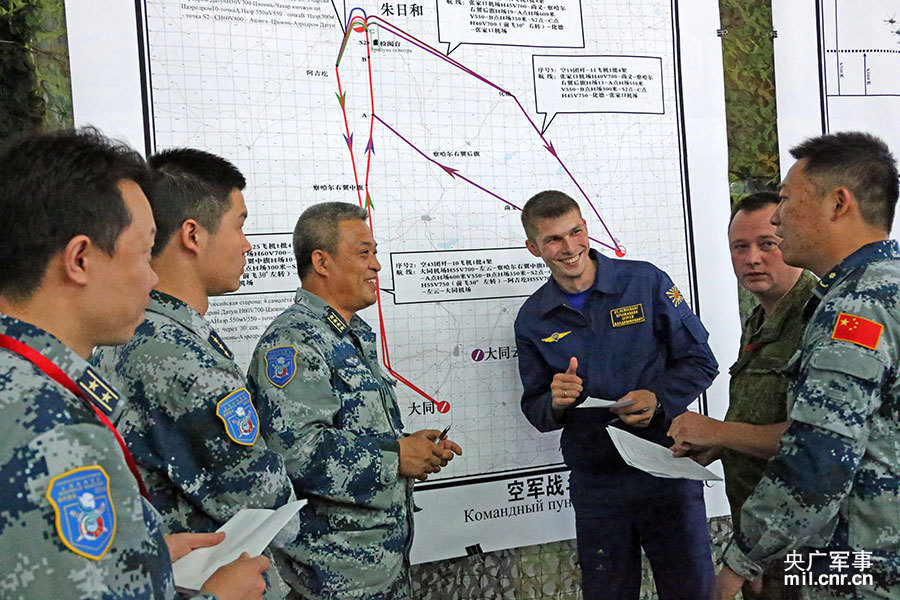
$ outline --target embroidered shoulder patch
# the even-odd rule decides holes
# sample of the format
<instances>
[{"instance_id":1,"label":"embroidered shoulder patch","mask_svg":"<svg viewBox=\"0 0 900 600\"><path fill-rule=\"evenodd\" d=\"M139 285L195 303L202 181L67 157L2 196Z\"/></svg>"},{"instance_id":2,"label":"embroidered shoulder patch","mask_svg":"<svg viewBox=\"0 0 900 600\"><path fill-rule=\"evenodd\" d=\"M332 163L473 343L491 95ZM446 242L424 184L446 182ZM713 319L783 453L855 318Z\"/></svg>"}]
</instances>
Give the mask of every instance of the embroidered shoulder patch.
<instances>
[{"instance_id":1,"label":"embroidered shoulder patch","mask_svg":"<svg viewBox=\"0 0 900 600\"><path fill-rule=\"evenodd\" d=\"M99 561L109 548L115 536L116 524L116 515L109 488L109 477L101 466L94 465L73 469L51 479L46 495L54 509L56 520L56 528L63 544L77 554L86 558Z\"/></svg>"},{"instance_id":2,"label":"embroidered shoulder patch","mask_svg":"<svg viewBox=\"0 0 900 600\"><path fill-rule=\"evenodd\" d=\"M259 419L248 389L241 388L225 396L217 405L216 413L225 425L227 435L238 444L247 445L254 445L259 432Z\"/></svg>"},{"instance_id":3,"label":"embroidered shoulder patch","mask_svg":"<svg viewBox=\"0 0 900 600\"><path fill-rule=\"evenodd\" d=\"M553 343L558 341L567 335L571 333L571 329L570 331L560 332L555 332L547 338L542 338L541 340L542 342Z\"/></svg>"},{"instance_id":4,"label":"embroidered shoulder patch","mask_svg":"<svg viewBox=\"0 0 900 600\"><path fill-rule=\"evenodd\" d=\"M684 300L684 297L678 289L674 284L666 293L669 298L675 307L679 306Z\"/></svg>"},{"instance_id":5,"label":"embroidered shoulder patch","mask_svg":"<svg viewBox=\"0 0 900 600\"><path fill-rule=\"evenodd\" d=\"M76 382L79 387L93 402L99 408L108 416L112 415L115 408L120 397L114 388L108 383L91 367L88 366Z\"/></svg>"},{"instance_id":6,"label":"embroidered shoulder patch","mask_svg":"<svg viewBox=\"0 0 900 600\"><path fill-rule=\"evenodd\" d=\"M884 326L877 322L847 313L839 313L832 335L832 339L854 343L873 350L877 349Z\"/></svg>"},{"instance_id":7,"label":"embroidered shoulder patch","mask_svg":"<svg viewBox=\"0 0 900 600\"><path fill-rule=\"evenodd\" d=\"M296 370L296 357L297 351L294 346L283 346L270 349L265 353L266 371L267 379L275 386L279 388L284 388L294 377Z\"/></svg>"},{"instance_id":8,"label":"embroidered shoulder patch","mask_svg":"<svg viewBox=\"0 0 900 600\"><path fill-rule=\"evenodd\" d=\"M619 307L610 310L611 323L614 328L637 324L645 322L645 318L642 304Z\"/></svg>"}]
</instances>

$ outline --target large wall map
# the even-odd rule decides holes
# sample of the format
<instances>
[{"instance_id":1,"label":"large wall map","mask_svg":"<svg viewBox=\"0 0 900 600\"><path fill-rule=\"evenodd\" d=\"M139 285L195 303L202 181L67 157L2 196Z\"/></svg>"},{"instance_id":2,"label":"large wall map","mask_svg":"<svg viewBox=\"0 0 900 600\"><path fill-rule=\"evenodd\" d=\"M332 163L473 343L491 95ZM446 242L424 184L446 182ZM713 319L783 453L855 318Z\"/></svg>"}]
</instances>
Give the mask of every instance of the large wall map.
<instances>
[{"instance_id":1,"label":"large wall map","mask_svg":"<svg viewBox=\"0 0 900 600\"><path fill-rule=\"evenodd\" d=\"M581 2L577 0L456 0L342 3L329 0L143 0L134 15L142 65L142 133L149 151L176 146L202 147L233 160L248 178L249 238L254 245L240 291L213 301L208 316L244 365L268 322L290 303L298 283L290 243L295 218L310 204L338 199L367 207L381 262L378 303L361 315L379 331L382 366L395 380L406 429L452 427L450 436L463 446L465 454L417 489L417 541L413 560L420 561L573 537L572 515L557 434L539 434L519 411L520 392L512 324L521 302L547 279L548 269L525 249L519 211L527 198L543 189L562 189L580 202L595 247L610 256L651 261L668 272L693 305L698 298L697 245L689 180L681 51L687 41L675 2L659 0ZM715 74L700 76L721 85L720 63L701 66ZM709 130L721 133L725 123L716 121ZM722 185L712 193L728 198ZM719 102L714 84L710 103Z\"/></svg>"}]
</instances>

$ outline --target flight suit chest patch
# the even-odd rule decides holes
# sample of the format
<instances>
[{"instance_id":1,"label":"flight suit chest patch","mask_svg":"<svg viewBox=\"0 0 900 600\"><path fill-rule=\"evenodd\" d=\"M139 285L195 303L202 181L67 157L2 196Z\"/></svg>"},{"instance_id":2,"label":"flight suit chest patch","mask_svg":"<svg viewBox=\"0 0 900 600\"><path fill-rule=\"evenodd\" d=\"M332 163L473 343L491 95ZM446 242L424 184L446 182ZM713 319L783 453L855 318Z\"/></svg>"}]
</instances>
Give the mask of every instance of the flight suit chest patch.
<instances>
[{"instance_id":1,"label":"flight suit chest patch","mask_svg":"<svg viewBox=\"0 0 900 600\"><path fill-rule=\"evenodd\" d=\"M640 304L618 307L610 310L611 325L615 328L638 324L645 322L643 306Z\"/></svg>"}]
</instances>

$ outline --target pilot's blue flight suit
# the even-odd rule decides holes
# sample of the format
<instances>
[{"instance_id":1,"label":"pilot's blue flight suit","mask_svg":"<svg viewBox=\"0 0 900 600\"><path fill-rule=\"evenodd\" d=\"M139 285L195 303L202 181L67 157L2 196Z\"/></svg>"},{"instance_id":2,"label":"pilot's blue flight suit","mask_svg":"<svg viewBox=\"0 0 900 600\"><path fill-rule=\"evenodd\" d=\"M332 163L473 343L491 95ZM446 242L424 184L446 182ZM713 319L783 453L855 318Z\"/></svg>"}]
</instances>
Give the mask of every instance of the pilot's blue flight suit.
<instances>
[{"instance_id":1,"label":"pilot's blue flight suit","mask_svg":"<svg viewBox=\"0 0 900 600\"><path fill-rule=\"evenodd\" d=\"M597 265L597 274L581 311L567 304L568 298L552 278L525 302L514 322L520 373L523 384L522 410L531 423L542 432L563 428L561 446L566 464L571 468L570 497L576 512L577 545L585 599L637 600L641 586L640 546L648 555L661 600L696 600L710 597L714 578L701 482L658 478L626 465L615 449L605 427L616 417L607 409L568 409L559 421L552 413L550 385L554 374L566 372L572 355L578 359L577 373L585 387L576 405L588 396L616 400L633 390L646 389L655 393L661 407L647 428L620 427L642 438L667 446L673 443L666 435L670 422L713 382L718 365L707 343L708 333L669 277L650 263L610 259L591 249L590 255Z\"/></svg>"}]
</instances>

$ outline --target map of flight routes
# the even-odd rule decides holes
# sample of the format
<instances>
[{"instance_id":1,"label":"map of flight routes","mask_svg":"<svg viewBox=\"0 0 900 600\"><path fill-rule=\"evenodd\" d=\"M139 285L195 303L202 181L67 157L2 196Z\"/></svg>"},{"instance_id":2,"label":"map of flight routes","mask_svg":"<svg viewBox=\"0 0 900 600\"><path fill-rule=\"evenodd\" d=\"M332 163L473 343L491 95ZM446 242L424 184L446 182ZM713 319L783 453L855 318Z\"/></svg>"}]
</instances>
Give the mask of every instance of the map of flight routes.
<instances>
[{"instance_id":1,"label":"map of flight routes","mask_svg":"<svg viewBox=\"0 0 900 600\"><path fill-rule=\"evenodd\" d=\"M779 33L776 43L776 70L779 116L779 139L784 169L790 165L789 148L814 135L852 130L869 132L878 135L895 151L900 147L900 127L896 120L884 117L897 113L900 103L900 4L897 0L872 0L864 5L846 0L821 0L801 5L782 1L773 3L773 13ZM894 231L899 222L895 218Z\"/></svg>"},{"instance_id":2,"label":"map of flight routes","mask_svg":"<svg viewBox=\"0 0 900 600\"><path fill-rule=\"evenodd\" d=\"M153 151L178 145L204 148L233 160L247 177L249 218L245 227L253 247L240 291L213 301L208 315L244 366L265 326L291 302L298 280L291 249L291 231L298 215L312 203L340 200L367 207L381 262L378 303L360 314L379 331L382 367L397 381L398 399L407 430L452 426L451 437L463 446L465 454L416 490L468 494L467 486L492 481L495 506L527 506L571 520L557 434L538 433L521 414L513 320L524 299L546 281L550 271L525 249L519 209L532 194L545 189L560 189L579 201L595 248L609 256L651 261L669 273L690 302L694 283L681 102L676 3L662 0L615 1L456 0L341 3L328 0L145 0L138 15L144 40L148 133Z\"/></svg>"}]
</instances>

